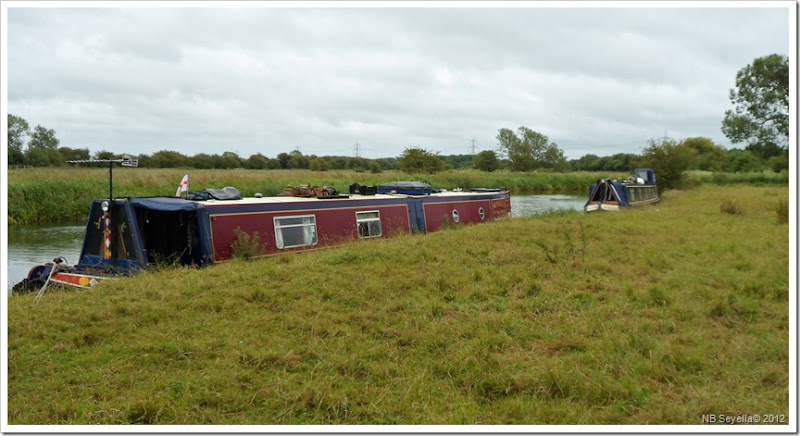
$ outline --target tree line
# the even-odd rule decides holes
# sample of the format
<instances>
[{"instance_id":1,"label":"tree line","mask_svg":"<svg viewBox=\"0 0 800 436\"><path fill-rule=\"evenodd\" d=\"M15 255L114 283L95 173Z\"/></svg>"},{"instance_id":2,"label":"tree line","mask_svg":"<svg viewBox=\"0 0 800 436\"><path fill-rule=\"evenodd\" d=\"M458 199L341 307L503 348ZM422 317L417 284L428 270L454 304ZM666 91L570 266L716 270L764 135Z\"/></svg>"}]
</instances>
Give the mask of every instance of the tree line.
<instances>
[{"instance_id":1,"label":"tree line","mask_svg":"<svg viewBox=\"0 0 800 436\"><path fill-rule=\"evenodd\" d=\"M245 158L229 151L218 154L201 153L189 156L176 151L164 150L137 156L141 167L166 168L230 169L234 168L257 169L305 169L324 171L331 169L379 172L396 169L412 173L431 173L449 169L475 168L484 171L506 170L511 171L626 171L640 166L664 167L665 172L673 171L663 163L680 164L674 171L694 169L711 171L742 172L771 169L777 172L789 168L788 145L788 81L788 57L775 54L757 59L737 73L736 89L730 89L730 99L735 109L726 111L722 126L723 133L735 144L746 143L745 149L727 149L704 137L695 137L678 140L650 140L641 154L619 153L609 156L587 154L577 159L568 160L561 149L543 134L523 126L514 131L503 127L497 133L497 150L483 150L476 155L444 155L419 147L407 147L399 157L372 159L360 157L303 155L299 150L279 153L274 158L257 153ZM73 148L61 146L54 130L38 125L31 130L26 119L8 113L8 166L63 166L68 160L118 159L121 155L102 150L90 155L89 148Z\"/></svg>"},{"instance_id":2,"label":"tree line","mask_svg":"<svg viewBox=\"0 0 800 436\"><path fill-rule=\"evenodd\" d=\"M484 150L477 154L444 155L419 147L407 147L399 157L372 159L362 157L305 155L297 150L279 153L273 158L258 152L245 158L228 151L218 154L199 153L191 156L172 150L163 150L148 154L138 154L139 167L148 168L247 169L308 169L317 171L344 170L379 172L387 170L399 170L411 173L431 173L451 169L477 169L489 172L498 170L515 171L599 171L622 172L644 164L646 152L654 146L669 144L677 147L675 153L680 153L687 169L732 172L760 171L766 169L777 171L788 168L788 148L779 148L777 154L768 148L726 149L707 138L697 137L680 140L650 141L642 154L628 153L617 153L610 156L587 154L577 159L566 159L562 150L545 135L523 126L515 132L506 128L500 129L497 136L498 150ZM31 132L26 120L12 114L8 114L8 165L13 166L66 166L66 161L96 159L119 159L123 155L103 150L92 153L88 148L73 148L61 146L54 130L37 125Z\"/></svg>"}]
</instances>

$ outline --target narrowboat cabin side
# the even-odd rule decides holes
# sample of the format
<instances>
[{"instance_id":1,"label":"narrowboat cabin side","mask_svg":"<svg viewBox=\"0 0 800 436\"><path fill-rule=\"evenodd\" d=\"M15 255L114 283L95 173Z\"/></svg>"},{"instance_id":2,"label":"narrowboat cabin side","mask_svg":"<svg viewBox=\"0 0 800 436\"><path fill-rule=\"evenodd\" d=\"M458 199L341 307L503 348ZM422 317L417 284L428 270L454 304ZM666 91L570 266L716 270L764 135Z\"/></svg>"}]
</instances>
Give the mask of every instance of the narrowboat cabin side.
<instances>
[{"instance_id":1,"label":"narrowboat cabin side","mask_svg":"<svg viewBox=\"0 0 800 436\"><path fill-rule=\"evenodd\" d=\"M233 256L232 247L240 234L258 235L262 250L259 256L267 256L289 251L317 248L337 244L343 241L386 237L398 233L425 233L438 230L445 224L467 224L498 220L510 214L510 198L507 190L493 192L445 192L415 195L405 194L352 194L344 198L306 198L292 197L250 198L234 201L220 201L208 202L204 205L209 217L214 262L226 261Z\"/></svg>"},{"instance_id":2,"label":"narrowboat cabin side","mask_svg":"<svg viewBox=\"0 0 800 436\"><path fill-rule=\"evenodd\" d=\"M618 211L622 208L640 206L660 202L654 171L649 168L634 169L630 178L622 181L607 179L601 179L590 186L588 200L584 207L584 211Z\"/></svg>"}]
</instances>

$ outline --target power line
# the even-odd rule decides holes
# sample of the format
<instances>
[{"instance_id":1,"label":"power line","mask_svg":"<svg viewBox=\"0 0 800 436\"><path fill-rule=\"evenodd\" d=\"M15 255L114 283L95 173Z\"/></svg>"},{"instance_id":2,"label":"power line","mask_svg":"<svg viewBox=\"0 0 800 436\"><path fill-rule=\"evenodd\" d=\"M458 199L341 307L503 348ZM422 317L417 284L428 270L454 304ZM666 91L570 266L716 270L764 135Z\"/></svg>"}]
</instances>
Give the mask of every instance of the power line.
<instances>
[{"instance_id":1,"label":"power line","mask_svg":"<svg viewBox=\"0 0 800 436\"><path fill-rule=\"evenodd\" d=\"M476 153L476 141L474 137L473 137L471 141L471 145L470 149L471 151L471 155L475 155Z\"/></svg>"},{"instance_id":2,"label":"power line","mask_svg":"<svg viewBox=\"0 0 800 436\"><path fill-rule=\"evenodd\" d=\"M360 144L358 143L357 142L354 146L354 152L356 158L360 157Z\"/></svg>"}]
</instances>

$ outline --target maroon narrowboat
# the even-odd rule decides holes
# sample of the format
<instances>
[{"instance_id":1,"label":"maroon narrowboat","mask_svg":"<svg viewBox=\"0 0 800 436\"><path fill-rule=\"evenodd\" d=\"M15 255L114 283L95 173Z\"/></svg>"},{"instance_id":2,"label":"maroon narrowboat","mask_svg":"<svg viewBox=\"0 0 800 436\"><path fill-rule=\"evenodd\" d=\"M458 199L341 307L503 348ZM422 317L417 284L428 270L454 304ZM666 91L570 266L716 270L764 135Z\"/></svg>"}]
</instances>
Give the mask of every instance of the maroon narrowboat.
<instances>
[{"instance_id":1,"label":"maroon narrowboat","mask_svg":"<svg viewBox=\"0 0 800 436\"><path fill-rule=\"evenodd\" d=\"M91 287L101 279L121 274L130 274L154 264L203 265L230 260L235 254L237 240L244 237L251 243L259 241L254 257L268 256L291 251L305 250L333 245L345 241L386 237L398 233L425 233L438 230L444 226L472 224L498 220L510 216L510 195L505 188L484 188L471 190L437 191L420 182L397 182L378 186L351 185L349 195L341 195L330 187L305 187L301 196L283 194L275 197L240 197L234 188L190 193L187 197L115 198L110 204L108 200L95 200L91 207L82 250L77 265L71 266L59 260L32 268L27 278L14 289L35 289L50 281L67 286Z\"/></svg>"}]
</instances>

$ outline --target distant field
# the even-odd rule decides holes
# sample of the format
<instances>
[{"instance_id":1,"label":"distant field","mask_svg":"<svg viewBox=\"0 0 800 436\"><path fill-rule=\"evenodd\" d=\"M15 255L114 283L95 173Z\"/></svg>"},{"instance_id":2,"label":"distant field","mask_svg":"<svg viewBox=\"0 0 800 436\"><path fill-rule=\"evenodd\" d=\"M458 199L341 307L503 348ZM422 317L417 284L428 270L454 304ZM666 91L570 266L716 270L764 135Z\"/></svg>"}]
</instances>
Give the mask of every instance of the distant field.
<instances>
[{"instance_id":1,"label":"distant field","mask_svg":"<svg viewBox=\"0 0 800 436\"><path fill-rule=\"evenodd\" d=\"M579 192L588 190L588 186L597 178L610 176L606 173L575 172L571 173L521 173L503 172L489 173L473 170L448 171L435 174L409 174L393 171L377 173L346 171L274 170L242 170L146 169L114 168L114 196L173 196L183 175L190 174L190 189L198 191L208 188L236 187L246 197L258 192L268 197L278 194L288 185L308 184L333 186L346 193L351 183L378 184L401 180L425 180L437 188L508 187L514 194L560 191ZM8 174L9 186L8 190L9 220L10 225L32 223L54 223L86 219L90 203L94 198L108 198L108 168L35 168L29 169L10 170Z\"/></svg>"},{"instance_id":2,"label":"distant field","mask_svg":"<svg viewBox=\"0 0 800 436\"><path fill-rule=\"evenodd\" d=\"M665 192L662 203L619 213L586 214L567 212L454 228L431 234L354 242L336 247L251 261L235 261L202 269L163 270L103 284L88 292L48 292L37 306L31 294L8 298L8 423L12 424L701 424L702 414L769 414L789 416L789 228L784 217L789 187L704 186L691 190Z\"/></svg>"}]
</instances>

